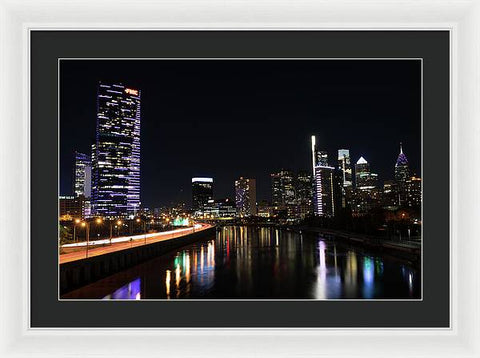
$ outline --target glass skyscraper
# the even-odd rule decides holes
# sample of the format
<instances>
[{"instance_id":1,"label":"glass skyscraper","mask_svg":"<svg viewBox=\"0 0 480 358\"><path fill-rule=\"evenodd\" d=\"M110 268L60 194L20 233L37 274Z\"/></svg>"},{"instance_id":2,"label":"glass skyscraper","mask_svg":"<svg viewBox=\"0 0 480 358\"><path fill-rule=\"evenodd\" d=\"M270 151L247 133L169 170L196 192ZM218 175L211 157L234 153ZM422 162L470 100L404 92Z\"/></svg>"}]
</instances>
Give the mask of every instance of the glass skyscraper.
<instances>
[{"instance_id":1,"label":"glass skyscraper","mask_svg":"<svg viewBox=\"0 0 480 358\"><path fill-rule=\"evenodd\" d=\"M350 154L348 149L339 149L338 152L338 169L341 171L342 175L342 185L345 187L351 187L352 185L352 170L350 160Z\"/></svg>"},{"instance_id":2,"label":"glass skyscraper","mask_svg":"<svg viewBox=\"0 0 480 358\"><path fill-rule=\"evenodd\" d=\"M378 174L371 172L369 164L363 157L360 157L355 166L355 194L353 211L357 214L365 214L374 207L379 206L380 195L381 191L377 189L378 183Z\"/></svg>"},{"instance_id":3,"label":"glass skyscraper","mask_svg":"<svg viewBox=\"0 0 480 358\"><path fill-rule=\"evenodd\" d=\"M315 190L314 211L315 215L320 216L331 217L335 215L336 205L336 197L335 193L336 185L335 168L327 166L317 165L315 168L315 177L314 184Z\"/></svg>"},{"instance_id":4,"label":"glass skyscraper","mask_svg":"<svg viewBox=\"0 0 480 358\"><path fill-rule=\"evenodd\" d=\"M272 203L275 205L291 205L295 204L295 177L293 172L289 170L282 169L280 172L271 174L272 194Z\"/></svg>"},{"instance_id":5,"label":"glass skyscraper","mask_svg":"<svg viewBox=\"0 0 480 358\"><path fill-rule=\"evenodd\" d=\"M316 143L316 137L312 135L311 140L312 160L313 176L315 176L315 167L320 165L321 166L328 166L328 155L326 151L319 150Z\"/></svg>"},{"instance_id":6,"label":"glass skyscraper","mask_svg":"<svg viewBox=\"0 0 480 358\"><path fill-rule=\"evenodd\" d=\"M91 195L91 167L92 169L91 157L83 153L75 152L74 182L74 195L77 197L82 195L88 199Z\"/></svg>"},{"instance_id":7,"label":"glass skyscraper","mask_svg":"<svg viewBox=\"0 0 480 358\"><path fill-rule=\"evenodd\" d=\"M409 164L406 156L403 152L402 143L400 143L400 152L397 159L395 166L395 180L397 184L399 196L400 205L405 205L407 200L407 182L410 177Z\"/></svg>"},{"instance_id":8,"label":"glass skyscraper","mask_svg":"<svg viewBox=\"0 0 480 358\"><path fill-rule=\"evenodd\" d=\"M203 177L196 177L192 179L192 207L196 214L203 214L205 208L210 200L213 200L213 178Z\"/></svg>"},{"instance_id":9,"label":"glass skyscraper","mask_svg":"<svg viewBox=\"0 0 480 358\"><path fill-rule=\"evenodd\" d=\"M95 143L92 147L92 211L94 215L109 217L122 217L136 215L140 205L140 129L141 107L140 90L129 88L121 84L106 84L100 82L98 86L97 99L97 122Z\"/></svg>"},{"instance_id":10,"label":"glass skyscraper","mask_svg":"<svg viewBox=\"0 0 480 358\"><path fill-rule=\"evenodd\" d=\"M246 216L251 216L257 214L256 203L256 180L240 177L235 183L236 204L237 212L241 217Z\"/></svg>"}]
</instances>

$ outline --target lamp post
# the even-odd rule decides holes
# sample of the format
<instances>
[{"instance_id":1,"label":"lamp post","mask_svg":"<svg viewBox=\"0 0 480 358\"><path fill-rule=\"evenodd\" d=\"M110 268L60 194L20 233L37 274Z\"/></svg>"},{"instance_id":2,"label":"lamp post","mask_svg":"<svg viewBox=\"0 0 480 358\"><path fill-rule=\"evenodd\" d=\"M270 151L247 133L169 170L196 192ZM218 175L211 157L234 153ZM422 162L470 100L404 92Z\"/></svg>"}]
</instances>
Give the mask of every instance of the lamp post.
<instances>
[{"instance_id":1,"label":"lamp post","mask_svg":"<svg viewBox=\"0 0 480 358\"><path fill-rule=\"evenodd\" d=\"M86 243L87 241L86 250L86 258L88 258L88 251L89 235L89 226L88 222L85 221L81 223L81 226L86 228Z\"/></svg>"},{"instance_id":2,"label":"lamp post","mask_svg":"<svg viewBox=\"0 0 480 358\"><path fill-rule=\"evenodd\" d=\"M77 218L77 219L74 220L73 229L74 227L73 234L73 241L76 242L76 225L80 223L81 221L81 220Z\"/></svg>"},{"instance_id":3,"label":"lamp post","mask_svg":"<svg viewBox=\"0 0 480 358\"><path fill-rule=\"evenodd\" d=\"M138 223L142 222L144 235L144 245L146 245L146 237L147 239L146 230L146 222L141 220L140 218L137 218L136 221Z\"/></svg>"},{"instance_id":4,"label":"lamp post","mask_svg":"<svg viewBox=\"0 0 480 358\"><path fill-rule=\"evenodd\" d=\"M84 221L81 225L86 228L86 258L88 258L89 247L90 229L90 224L88 221ZM100 224L104 221L100 218L98 218L95 220L97 224Z\"/></svg>"},{"instance_id":5,"label":"lamp post","mask_svg":"<svg viewBox=\"0 0 480 358\"><path fill-rule=\"evenodd\" d=\"M113 228L113 223L110 219L110 233L109 237L110 245L112 245ZM117 228L117 237L118 235L118 229L121 224L122 226L122 221L117 219L115 227Z\"/></svg>"}]
</instances>

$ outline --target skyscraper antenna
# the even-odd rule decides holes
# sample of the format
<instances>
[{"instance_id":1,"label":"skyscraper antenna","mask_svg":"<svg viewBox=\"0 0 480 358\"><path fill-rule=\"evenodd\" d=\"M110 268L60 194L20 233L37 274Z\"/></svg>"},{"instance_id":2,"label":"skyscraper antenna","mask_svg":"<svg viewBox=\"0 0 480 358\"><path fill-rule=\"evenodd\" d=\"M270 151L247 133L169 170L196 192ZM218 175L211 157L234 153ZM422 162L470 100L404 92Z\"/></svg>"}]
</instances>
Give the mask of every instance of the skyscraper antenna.
<instances>
[{"instance_id":1,"label":"skyscraper antenna","mask_svg":"<svg viewBox=\"0 0 480 358\"><path fill-rule=\"evenodd\" d=\"M402 142L400 142L400 154L403 154Z\"/></svg>"}]
</instances>

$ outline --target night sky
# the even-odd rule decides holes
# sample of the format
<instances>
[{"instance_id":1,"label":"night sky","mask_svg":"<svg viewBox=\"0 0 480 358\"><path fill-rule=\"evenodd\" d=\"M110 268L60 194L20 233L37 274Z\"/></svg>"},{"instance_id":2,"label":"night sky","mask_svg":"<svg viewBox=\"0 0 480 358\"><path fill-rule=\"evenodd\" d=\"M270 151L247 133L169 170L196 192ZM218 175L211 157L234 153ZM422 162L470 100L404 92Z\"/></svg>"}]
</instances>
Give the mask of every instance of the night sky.
<instances>
[{"instance_id":1,"label":"night sky","mask_svg":"<svg viewBox=\"0 0 480 358\"><path fill-rule=\"evenodd\" d=\"M60 71L61 92L60 125L61 195L71 195L75 150L89 154L95 136L96 114L96 94L98 81L124 84L129 87L141 90L141 203L151 208L178 202L191 203L191 177L196 176L214 176L214 198L234 197L234 180L240 176L255 178L257 182L257 201L271 200L270 174L283 168L295 170L311 170L310 135L316 134L318 148L328 150L330 165L336 165L337 149L350 149L352 167L361 155L370 163L371 171L379 173L380 181L392 179L400 142L414 172L420 175L421 161L421 62L412 60L127 60L62 60Z\"/></svg>"}]
</instances>

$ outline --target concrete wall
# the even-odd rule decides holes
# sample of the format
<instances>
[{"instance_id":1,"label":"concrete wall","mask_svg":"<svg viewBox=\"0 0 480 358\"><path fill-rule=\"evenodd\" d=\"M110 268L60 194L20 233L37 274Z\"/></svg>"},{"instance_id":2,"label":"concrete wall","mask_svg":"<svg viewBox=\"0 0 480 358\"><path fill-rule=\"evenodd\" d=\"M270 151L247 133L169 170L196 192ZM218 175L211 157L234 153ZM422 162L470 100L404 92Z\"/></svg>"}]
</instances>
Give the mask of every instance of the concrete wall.
<instances>
[{"instance_id":1,"label":"concrete wall","mask_svg":"<svg viewBox=\"0 0 480 358\"><path fill-rule=\"evenodd\" d=\"M177 238L135 247L128 249L66 263L60 265L60 295L93 282L161 255L184 246L191 244L195 242L215 235L215 227L204 230Z\"/></svg>"}]
</instances>

